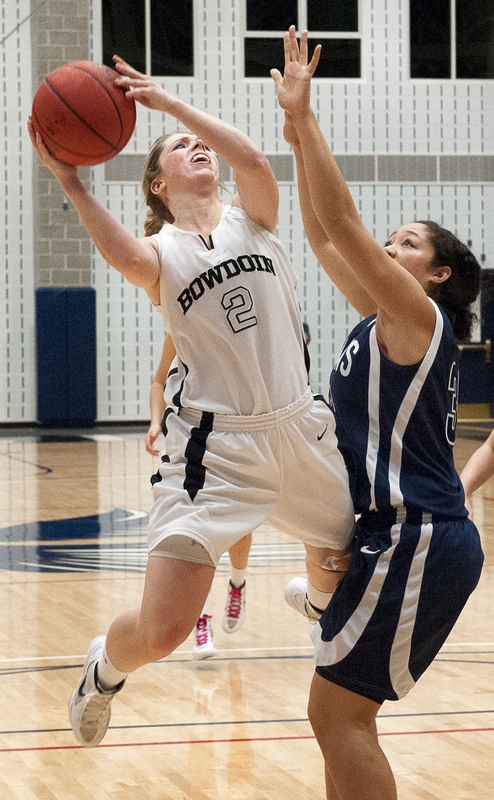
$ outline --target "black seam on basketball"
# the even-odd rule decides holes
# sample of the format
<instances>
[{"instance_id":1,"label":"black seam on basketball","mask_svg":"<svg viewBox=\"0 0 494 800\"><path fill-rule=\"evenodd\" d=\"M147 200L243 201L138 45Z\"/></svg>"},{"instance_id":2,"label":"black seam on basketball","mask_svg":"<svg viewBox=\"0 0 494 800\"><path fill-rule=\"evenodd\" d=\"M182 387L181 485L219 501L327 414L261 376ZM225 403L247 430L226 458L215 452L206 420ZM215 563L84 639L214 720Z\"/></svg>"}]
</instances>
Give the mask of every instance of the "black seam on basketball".
<instances>
[{"instance_id":1,"label":"black seam on basketball","mask_svg":"<svg viewBox=\"0 0 494 800\"><path fill-rule=\"evenodd\" d=\"M87 123L85 119L78 114L74 109L56 89L46 77L45 79L45 83L49 88L58 98L74 115L83 125L103 142L109 146L113 150L118 153L117 147L111 142L106 139L97 131L93 127ZM77 153L65 147L63 149L67 152L74 152L74 155L85 155L82 153ZM119 120L122 128L122 121L119 113ZM120 133L119 142L121 138L121 134ZM111 98L113 103L113 98Z\"/></svg>"},{"instance_id":2,"label":"black seam on basketball","mask_svg":"<svg viewBox=\"0 0 494 800\"><path fill-rule=\"evenodd\" d=\"M118 115L120 121L122 132L119 141L120 142L122 135L124 131L124 127L121 113L114 99L107 89L105 84L97 75L90 71L79 65L73 65L72 69L76 69L93 78L104 90L110 99ZM125 96L124 90L120 90L124 96Z\"/></svg>"},{"instance_id":3,"label":"black seam on basketball","mask_svg":"<svg viewBox=\"0 0 494 800\"><path fill-rule=\"evenodd\" d=\"M79 150L73 150L65 145L62 147L58 141L51 136L45 129L42 124L38 122L38 128L42 135L43 140L47 148L51 153L50 144L52 145L53 155L60 160L63 161L62 157L58 156L59 152L70 154L76 157L85 158L93 158L93 154L80 152ZM105 154L105 160L109 160L110 157L107 150ZM109 144L103 139L101 139L102 143ZM115 148L110 144L112 152ZM34 112L34 119L38 119ZM86 166L97 166L95 164ZM88 125L89 130L93 129ZM120 151L116 151L115 156L116 154Z\"/></svg>"},{"instance_id":4,"label":"black seam on basketball","mask_svg":"<svg viewBox=\"0 0 494 800\"><path fill-rule=\"evenodd\" d=\"M59 142L51 136L49 132L45 128L40 121L38 116L36 112L36 107L34 106L32 111L32 115L36 121L38 129L42 135L43 140L46 147L50 150L49 144L52 143L55 147L56 151L62 150L66 153L70 153L76 156L86 157L90 157L90 154L85 155L77 151L73 151L65 146L62 148Z\"/></svg>"},{"instance_id":5,"label":"black seam on basketball","mask_svg":"<svg viewBox=\"0 0 494 800\"><path fill-rule=\"evenodd\" d=\"M117 155L129 140L132 132L123 143L125 130L121 113L115 101L102 80L90 70L87 70L80 66L74 66L72 67L87 75L96 82L101 89L103 89L107 97L110 101L116 113L120 127L120 131L117 143L111 142L97 130L88 123L72 106L50 81L47 76L44 81L45 85L62 104L73 114L75 118L103 144L109 148L109 152L100 154L111 157L110 153ZM46 144L52 142L54 147L76 157L88 158L92 158L92 154L88 152L82 152L74 150L66 146L61 147L60 142L53 138L41 122L36 112L35 103L33 109L33 114L38 124L39 130L43 132L43 137L47 139Z\"/></svg>"}]
</instances>

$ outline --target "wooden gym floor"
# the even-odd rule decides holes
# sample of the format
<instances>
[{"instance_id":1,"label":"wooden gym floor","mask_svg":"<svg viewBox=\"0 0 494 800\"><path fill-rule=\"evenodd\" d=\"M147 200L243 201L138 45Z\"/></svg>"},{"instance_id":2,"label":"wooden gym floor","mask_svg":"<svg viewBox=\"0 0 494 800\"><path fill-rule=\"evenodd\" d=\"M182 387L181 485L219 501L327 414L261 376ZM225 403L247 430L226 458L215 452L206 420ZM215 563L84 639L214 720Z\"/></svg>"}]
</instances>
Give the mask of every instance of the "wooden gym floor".
<instances>
[{"instance_id":1,"label":"wooden gym floor","mask_svg":"<svg viewBox=\"0 0 494 800\"><path fill-rule=\"evenodd\" d=\"M139 605L145 561L147 512L151 501L149 477L159 463L144 451L145 428L98 427L82 430L3 429L0 433L0 572L3 622L0 633L0 800L280 800L321 799L325 796L322 760L307 719L306 704L313 671L308 623L284 604L283 587L289 578L304 571L302 545L266 525L255 531L249 563L246 623L233 635L222 632L221 621L229 571L228 557L220 562L210 598L218 655L204 662L192 661L190 637L174 654L131 675L123 692L113 702L111 728L100 747L84 750L74 739L68 723L67 700L77 682L90 638L105 631L116 613ZM397 703L384 703L378 719L379 735L396 775L400 800L492 800L494 796L494 541L494 482L493 478L475 495L475 519L481 532L486 559L482 580L437 660L408 697ZM486 437L492 424L461 424L456 449L458 469Z\"/></svg>"}]
</instances>

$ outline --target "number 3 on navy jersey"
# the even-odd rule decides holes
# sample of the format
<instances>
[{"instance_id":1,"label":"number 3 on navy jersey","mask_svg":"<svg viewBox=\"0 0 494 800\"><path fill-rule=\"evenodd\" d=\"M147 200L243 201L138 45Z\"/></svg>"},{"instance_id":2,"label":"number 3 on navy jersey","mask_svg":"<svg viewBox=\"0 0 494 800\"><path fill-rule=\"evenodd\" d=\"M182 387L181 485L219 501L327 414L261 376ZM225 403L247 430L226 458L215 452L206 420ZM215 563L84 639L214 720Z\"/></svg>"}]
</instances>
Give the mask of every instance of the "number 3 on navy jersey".
<instances>
[{"instance_id":1,"label":"number 3 on navy jersey","mask_svg":"<svg viewBox=\"0 0 494 800\"><path fill-rule=\"evenodd\" d=\"M446 419L446 429L445 431L447 440L450 445L453 445L455 441L455 436L457 417L459 386L459 374L457 361L452 363L448 383L448 388L450 399L450 406L451 410L448 413Z\"/></svg>"},{"instance_id":2,"label":"number 3 on navy jersey","mask_svg":"<svg viewBox=\"0 0 494 800\"><path fill-rule=\"evenodd\" d=\"M253 302L252 297L248 289L240 286L226 293L222 299L222 306L227 312L227 318L231 328L235 333L254 326L258 323L255 315L249 315L253 307Z\"/></svg>"}]
</instances>

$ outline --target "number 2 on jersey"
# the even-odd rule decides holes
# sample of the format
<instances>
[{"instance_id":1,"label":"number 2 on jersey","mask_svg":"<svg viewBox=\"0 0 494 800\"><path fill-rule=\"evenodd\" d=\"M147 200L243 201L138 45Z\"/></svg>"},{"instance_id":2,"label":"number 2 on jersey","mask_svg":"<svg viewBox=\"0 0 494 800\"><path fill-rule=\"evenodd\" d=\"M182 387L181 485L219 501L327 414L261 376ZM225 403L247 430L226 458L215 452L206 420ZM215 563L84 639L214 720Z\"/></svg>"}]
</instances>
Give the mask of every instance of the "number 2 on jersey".
<instances>
[{"instance_id":1,"label":"number 2 on jersey","mask_svg":"<svg viewBox=\"0 0 494 800\"><path fill-rule=\"evenodd\" d=\"M227 312L227 318L231 328L236 333L242 330L255 326L257 323L257 319L255 315L250 313L253 308L253 301L249 290L244 287L240 286L226 293L222 299L222 306Z\"/></svg>"}]
</instances>

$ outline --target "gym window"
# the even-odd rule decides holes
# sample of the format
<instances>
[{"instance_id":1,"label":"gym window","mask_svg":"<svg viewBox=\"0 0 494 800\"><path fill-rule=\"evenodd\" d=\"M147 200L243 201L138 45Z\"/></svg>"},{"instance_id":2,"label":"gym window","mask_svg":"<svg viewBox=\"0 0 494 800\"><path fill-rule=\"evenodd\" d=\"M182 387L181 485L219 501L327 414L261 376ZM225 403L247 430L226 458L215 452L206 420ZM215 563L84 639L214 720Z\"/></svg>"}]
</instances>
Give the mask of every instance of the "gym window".
<instances>
[{"instance_id":1,"label":"gym window","mask_svg":"<svg viewBox=\"0 0 494 800\"><path fill-rule=\"evenodd\" d=\"M263 4L257 0L246 0L246 33L244 41L245 61L245 77L250 78L258 77L269 78L271 68L276 67L283 72L284 56L282 37L291 24L295 24L298 31L309 29L309 55L317 43L324 45L316 74L317 78L361 78L361 36L359 22L359 0L333 0L329 3L318 0L272 0Z\"/></svg>"},{"instance_id":2,"label":"gym window","mask_svg":"<svg viewBox=\"0 0 494 800\"><path fill-rule=\"evenodd\" d=\"M193 0L174 0L173 4L165 0L108 0L102 0L103 62L109 66L113 65L112 56L116 53L126 60L139 71L156 76L190 76L194 75L193 24Z\"/></svg>"},{"instance_id":3,"label":"gym window","mask_svg":"<svg viewBox=\"0 0 494 800\"><path fill-rule=\"evenodd\" d=\"M494 79L494 0L440 0L410 0L410 78L463 79Z\"/></svg>"}]
</instances>

